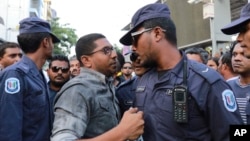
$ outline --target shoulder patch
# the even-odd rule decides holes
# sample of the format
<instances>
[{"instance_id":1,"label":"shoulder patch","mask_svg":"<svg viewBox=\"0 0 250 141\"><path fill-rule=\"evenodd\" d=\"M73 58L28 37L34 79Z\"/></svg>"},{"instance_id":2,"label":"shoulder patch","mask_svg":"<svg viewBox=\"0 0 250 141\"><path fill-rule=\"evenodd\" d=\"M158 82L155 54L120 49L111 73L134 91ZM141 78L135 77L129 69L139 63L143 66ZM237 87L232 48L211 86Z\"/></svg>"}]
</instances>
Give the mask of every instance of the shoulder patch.
<instances>
[{"instance_id":1,"label":"shoulder patch","mask_svg":"<svg viewBox=\"0 0 250 141\"><path fill-rule=\"evenodd\" d=\"M14 77L10 77L12 78L7 78L9 79L5 80L5 92L9 94L14 94L20 91L20 84L19 79L18 79Z\"/></svg>"},{"instance_id":2,"label":"shoulder patch","mask_svg":"<svg viewBox=\"0 0 250 141\"><path fill-rule=\"evenodd\" d=\"M223 102L225 107L228 111L233 112L237 109L237 104L235 98L235 97L232 91L228 89L227 89L222 92L222 96Z\"/></svg>"}]
</instances>

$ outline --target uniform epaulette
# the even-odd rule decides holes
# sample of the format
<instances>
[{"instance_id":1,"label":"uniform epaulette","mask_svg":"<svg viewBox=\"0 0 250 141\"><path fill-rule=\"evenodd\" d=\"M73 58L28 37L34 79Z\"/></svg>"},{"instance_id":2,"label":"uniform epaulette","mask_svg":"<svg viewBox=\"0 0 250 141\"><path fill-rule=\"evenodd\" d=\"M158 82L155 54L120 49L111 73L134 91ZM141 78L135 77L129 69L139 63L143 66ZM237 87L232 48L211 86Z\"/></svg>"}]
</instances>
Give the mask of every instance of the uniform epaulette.
<instances>
[{"instance_id":1,"label":"uniform epaulette","mask_svg":"<svg viewBox=\"0 0 250 141\"><path fill-rule=\"evenodd\" d=\"M29 71L29 67L25 65L21 65L16 68L18 71L19 71L23 72L27 74Z\"/></svg>"},{"instance_id":2,"label":"uniform epaulette","mask_svg":"<svg viewBox=\"0 0 250 141\"><path fill-rule=\"evenodd\" d=\"M127 81L122 82L116 89L118 90L119 89L122 87L123 87L130 84L134 82L134 80L138 77L136 76Z\"/></svg>"},{"instance_id":3,"label":"uniform epaulette","mask_svg":"<svg viewBox=\"0 0 250 141\"><path fill-rule=\"evenodd\" d=\"M213 69L208 67L208 66L202 64L202 65L199 63L194 61L190 61L191 63L191 67L192 65L191 69L197 73L202 77L204 78L211 84L219 80L220 80L221 76L214 70Z\"/></svg>"}]
</instances>

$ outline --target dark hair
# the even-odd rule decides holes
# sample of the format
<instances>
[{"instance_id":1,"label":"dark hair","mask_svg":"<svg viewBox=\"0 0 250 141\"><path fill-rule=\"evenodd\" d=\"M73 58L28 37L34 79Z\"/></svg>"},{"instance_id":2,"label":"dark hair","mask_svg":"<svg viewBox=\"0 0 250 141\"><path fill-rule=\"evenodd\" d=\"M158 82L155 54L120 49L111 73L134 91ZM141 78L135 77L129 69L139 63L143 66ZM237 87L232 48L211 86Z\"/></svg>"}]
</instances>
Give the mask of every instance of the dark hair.
<instances>
[{"instance_id":1,"label":"dark hair","mask_svg":"<svg viewBox=\"0 0 250 141\"><path fill-rule=\"evenodd\" d=\"M233 41L230 46L230 54L231 56L235 47L238 42L237 41Z\"/></svg>"},{"instance_id":2,"label":"dark hair","mask_svg":"<svg viewBox=\"0 0 250 141\"><path fill-rule=\"evenodd\" d=\"M211 60L215 62L218 67L219 65L219 58L217 57L211 57L207 60Z\"/></svg>"},{"instance_id":3,"label":"dark hair","mask_svg":"<svg viewBox=\"0 0 250 141\"><path fill-rule=\"evenodd\" d=\"M74 56L70 57L69 61L77 60L76 55L72 55Z\"/></svg>"},{"instance_id":4,"label":"dark hair","mask_svg":"<svg viewBox=\"0 0 250 141\"><path fill-rule=\"evenodd\" d=\"M132 65L132 63L128 61L126 61L126 63L125 61L123 65L127 63Z\"/></svg>"},{"instance_id":5,"label":"dark hair","mask_svg":"<svg viewBox=\"0 0 250 141\"><path fill-rule=\"evenodd\" d=\"M36 52L39 47L41 43L44 38L50 37L52 36L48 33L24 33L26 34L22 34L18 35L17 39L20 46L24 53L32 53Z\"/></svg>"},{"instance_id":6,"label":"dark hair","mask_svg":"<svg viewBox=\"0 0 250 141\"><path fill-rule=\"evenodd\" d=\"M125 62L125 59L121 52L117 51L116 50L117 54L117 59L119 64L118 64L116 69L118 73L119 70L120 71L123 66Z\"/></svg>"},{"instance_id":7,"label":"dark hair","mask_svg":"<svg viewBox=\"0 0 250 141\"><path fill-rule=\"evenodd\" d=\"M53 61L58 61L56 60L63 61L67 62L67 63L70 68L70 65L69 60L65 55L57 54L55 55L53 55L51 59L49 61L49 67L51 67Z\"/></svg>"},{"instance_id":8,"label":"dark hair","mask_svg":"<svg viewBox=\"0 0 250 141\"><path fill-rule=\"evenodd\" d=\"M233 70L231 59L232 57L231 53L228 52L224 53L221 57L221 62L222 64L226 64L229 68L231 72L235 72Z\"/></svg>"},{"instance_id":9,"label":"dark hair","mask_svg":"<svg viewBox=\"0 0 250 141\"><path fill-rule=\"evenodd\" d=\"M202 48L198 47L192 47L194 48L189 48L185 50L185 54L195 54L199 55L202 60L203 63L206 64L208 60L209 54L207 51Z\"/></svg>"},{"instance_id":10,"label":"dark hair","mask_svg":"<svg viewBox=\"0 0 250 141\"><path fill-rule=\"evenodd\" d=\"M165 30L166 30L165 33L166 39L173 45L177 46L177 45L176 28L174 22L169 18L165 18L159 17L161 18L155 18L147 20L142 23L142 26L145 28L153 28L158 26Z\"/></svg>"},{"instance_id":11,"label":"dark hair","mask_svg":"<svg viewBox=\"0 0 250 141\"><path fill-rule=\"evenodd\" d=\"M94 42L97 40L103 38L107 38L103 35L98 33L91 33L93 34L88 34L84 36L83 36L77 41L75 49L76 55L76 56L81 65L82 65L81 58L82 55L90 54L97 46Z\"/></svg>"},{"instance_id":12,"label":"dark hair","mask_svg":"<svg viewBox=\"0 0 250 141\"><path fill-rule=\"evenodd\" d=\"M5 42L2 44L0 44L0 57L3 57L6 52L6 49L9 48L20 48L19 44L18 44L14 42Z\"/></svg>"}]
</instances>

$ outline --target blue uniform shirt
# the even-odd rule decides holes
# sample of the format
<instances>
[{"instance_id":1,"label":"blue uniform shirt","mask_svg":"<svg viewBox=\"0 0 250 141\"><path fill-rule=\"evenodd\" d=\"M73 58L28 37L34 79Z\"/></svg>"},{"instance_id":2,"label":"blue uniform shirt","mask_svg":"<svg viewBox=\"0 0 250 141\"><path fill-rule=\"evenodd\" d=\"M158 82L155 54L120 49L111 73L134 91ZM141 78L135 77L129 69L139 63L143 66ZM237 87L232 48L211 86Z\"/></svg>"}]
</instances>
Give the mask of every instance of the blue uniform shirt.
<instances>
[{"instance_id":1,"label":"blue uniform shirt","mask_svg":"<svg viewBox=\"0 0 250 141\"><path fill-rule=\"evenodd\" d=\"M217 72L204 65L187 59L184 53L181 61L172 69L166 72L160 77L158 73L155 69L151 70L142 76L138 83L136 90L136 97L135 106L144 112L145 127L143 137L144 141L184 141L188 140L211 141L229 141L229 130L230 124L243 124L234 95L229 86ZM183 85L183 72L184 60L187 60L187 81L188 93L187 97L188 109L188 123L178 123L174 121L172 92L175 85Z\"/></svg>"},{"instance_id":2,"label":"blue uniform shirt","mask_svg":"<svg viewBox=\"0 0 250 141\"><path fill-rule=\"evenodd\" d=\"M15 64L6 68L1 72L0 77L0 140L3 141L49 141L50 133L52 129L50 104L48 95L49 93L47 84L43 76L39 71L36 66L34 62L24 55L21 60Z\"/></svg>"},{"instance_id":3,"label":"blue uniform shirt","mask_svg":"<svg viewBox=\"0 0 250 141\"><path fill-rule=\"evenodd\" d=\"M133 106L133 104L135 97L136 82L138 78L137 76L133 77L132 79L125 81L119 85L116 89L116 96L119 102L119 106L121 110L121 114L123 115L123 113L131 107Z\"/></svg>"}]
</instances>

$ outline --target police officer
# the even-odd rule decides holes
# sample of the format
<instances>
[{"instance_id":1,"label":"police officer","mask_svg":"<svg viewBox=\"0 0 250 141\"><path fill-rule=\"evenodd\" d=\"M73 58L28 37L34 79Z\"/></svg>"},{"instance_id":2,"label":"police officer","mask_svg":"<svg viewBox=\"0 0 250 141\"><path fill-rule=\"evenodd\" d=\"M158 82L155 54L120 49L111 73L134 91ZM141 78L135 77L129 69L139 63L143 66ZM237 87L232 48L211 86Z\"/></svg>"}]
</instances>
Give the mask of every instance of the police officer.
<instances>
[{"instance_id":1,"label":"police officer","mask_svg":"<svg viewBox=\"0 0 250 141\"><path fill-rule=\"evenodd\" d=\"M223 27L221 30L224 34L231 35L238 33L237 40L237 42L239 42L244 51L244 56L246 56L249 60L250 58L250 33L250 27L249 29L250 23L250 3L247 3L246 5L242 7L240 15L240 18L237 19L233 21L229 24ZM250 101L248 101L246 109L247 120L247 124L250 124Z\"/></svg>"},{"instance_id":2,"label":"police officer","mask_svg":"<svg viewBox=\"0 0 250 141\"><path fill-rule=\"evenodd\" d=\"M148 68L146 68L137 63L139 62L139 60L138 55L137 57L136 53L130 53L130 60L133 62L131 63L134 70L136 76L135 76L130 79L126 81L125 81L119 85L116 89L116 96L119 101L119 106L122 114L131 107L133 107L133 102L135 98L135 92L138 79L147 71L148 71Z\"/></svg>"},{"instance_id":3,"label":"police officer","mask_svg":"<svg viewBox=\"0 0 250 141\"><path fill-rule=\"evenodd\" d=\"M42 68L46 60L51 57L54 46L54 44L60 41L51 31L50 26L48 22L36 17L29 17L20 21L20 26L18 38L18 41L22 49L25 54L20 61L2 71L0 75L0 112L0 141L49 141L52 128L51 118L52 112L50 109L50 105L48 87L42 72Z\"/></svg>"},{"instance_id":4,"label":"police officer","mask_svg":"<svg viewBox=\"0 0 250 141\"><path fill-rule=\"evenodd\" d=\"M229 125L234 124L243 124L235 98L234 94L228 85L216 71L209 68L205 65L192 60L188 60L184 52L179 51L177 47L176 30L175 26L170 17L170 13L168 5L156 3L147 5L139 9L134 15L131 22L132 29L119 40L123 45L132 45L132 50L138 54L140 58L140 65L151 67L155 65L157 66L143 75L137 85L136 90L136 98L135 105L144 112L145 126L143 136L144 141L182 141L186 140L213 141L229 141Z\"/></svg>"}]
</instances>

